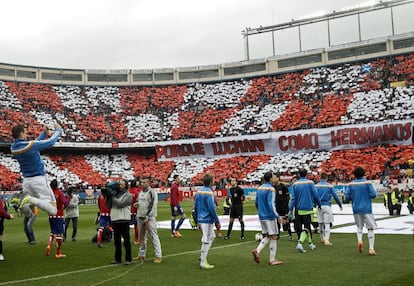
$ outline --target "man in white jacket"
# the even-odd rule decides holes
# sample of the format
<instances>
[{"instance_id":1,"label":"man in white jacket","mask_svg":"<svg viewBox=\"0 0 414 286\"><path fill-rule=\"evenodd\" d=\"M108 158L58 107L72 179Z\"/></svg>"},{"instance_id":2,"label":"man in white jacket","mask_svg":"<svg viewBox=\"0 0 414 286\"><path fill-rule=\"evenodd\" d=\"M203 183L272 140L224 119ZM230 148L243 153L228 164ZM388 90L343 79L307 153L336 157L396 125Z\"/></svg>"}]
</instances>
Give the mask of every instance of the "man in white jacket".
<instances>
[{"instance_id":1,"label":"man in white jacket","mask_svg":"<svg viewBox=\"0 0 414 286\"><path fill-rule=\"evenodd\" d=\"M79 198L74 192L74 188L70 187L67 192L66 199L68 202L68 204L65 209L65 226L64 241L66 241L67 236L67 232L70 222L71 220L72 222L72 241L76 241L76 237L78 225L79 209L78 205L79 203Z\"/></svg>"},{"instance_id":2,"label":"man in white jacket","mask_svg":"<svg viewBox=\"0 0 414 286\"><path fill-rule=\"evenodd\" d=\"M150 179L147 177L142 177L140 180L140 184L142 189L139 194L138 199L135 205L137 207L138 227L139 225L140 242L139 255L133 260L138 260L142 262L145 260L146 252L147 248L146 233L148 232L153 241L155 256L154 263L158 264L162 262L162 254L161 245L158 234L157 229L157 220L156 222L157 213L158 197L156 192L150 188Z\"/></svg>"}]
</instances>

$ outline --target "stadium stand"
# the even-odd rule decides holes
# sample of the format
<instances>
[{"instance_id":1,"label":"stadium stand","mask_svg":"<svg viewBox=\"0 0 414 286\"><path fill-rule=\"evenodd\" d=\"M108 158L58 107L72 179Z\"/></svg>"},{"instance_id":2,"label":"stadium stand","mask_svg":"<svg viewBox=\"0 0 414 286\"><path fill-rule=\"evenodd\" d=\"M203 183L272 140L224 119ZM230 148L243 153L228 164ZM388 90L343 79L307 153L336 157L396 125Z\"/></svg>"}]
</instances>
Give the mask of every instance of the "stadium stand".
<instances>
[{"instance_id":1,"label":"stadium stand","mask_svg":"<svg viewBox=\"0 0 414 286\"><path fill-rule=\"evenodd\" d=\"M44 124L51 125L55 121L62 125L64 130L62 141L84 143L111 143L152 142L185 139L201 139L260 134L275 131L283 131L391 121L414 118L414 54L404 54L389 57L308 69L280 74L219 82L158 86L135 86L131 87L54 85L46 84L0 81L0 142L7 146L11 141L11 127L16 121L28 126L28 136L32 138L38 134ZM160 185L166 185L174 173L179 173L188 183L197 184L203 172L212 171L218 181L233 175L244 182L258 182L265 169L270 168L289 174L294 173L299 166L306 167L317 178L319 171L326 171L339 181L351 179L350 171L355 164L366 166L369 178L379 178L390 159L392 167L406 166L414 153L413 146L378 146L362 149L327 152L299 153L274 156L257 155L219 159L193 159L159 162L155 155L139 155L130 150L121 154L62 154L58 152L44 155L49 174L71 184L100 186L109 178L122 174L126 179L148 174ZM3 189L9 189L18 184L20 178L18 165L4 149L0 154L0 178Z\"/></svg>"}]
</instances>

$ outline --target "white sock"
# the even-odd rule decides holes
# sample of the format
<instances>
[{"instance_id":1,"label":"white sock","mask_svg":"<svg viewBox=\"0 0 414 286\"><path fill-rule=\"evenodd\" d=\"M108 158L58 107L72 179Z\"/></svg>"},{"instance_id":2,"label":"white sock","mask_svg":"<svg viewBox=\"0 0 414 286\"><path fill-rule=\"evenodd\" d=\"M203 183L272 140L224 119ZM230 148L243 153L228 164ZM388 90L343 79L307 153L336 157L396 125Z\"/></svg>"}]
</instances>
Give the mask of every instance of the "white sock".
<instances>
[{"instance_id":1,"label":"white sock","mask_svg":"<svg viewBox=\"0 0 414 286\"><path fill-rule=\"evenodd\" d=\"M374 249L375 235L373 230L371 229L369 230L368 231L368 237L369 245L369 249Z\"/></svg>"},{"instance_id":2,"label":"white sock","mask_svg":"<svg viewBox=\"0 0 414 286\"><path fill-rule=\"evenodd\" d=\"M270 240L270 242L269 246L270 252L269 261L274 261L276 256L277 248L277 241L275 240Z\"/></svg>"},{"instance_id":3,"label":"white sock","mask_svg":"<svg viewBox=\"0 0 414 286\"><path fill-rule=\"evenodd\" d=\"M263 249L269 242L269 239L266 235L261 241L258 246L257 248L257 252L260 253Z\"/></svg>"},{"instance_id":4,"label":"white sock","mask_svg":"<svg viewBox=\"0 0 414 286\"><path fill-rule=\"evenodd\" d=\"M363 231L362 226L360 229L358 226L357 231L357 237L358 241L362 241Z\"/></svg>"},{"instance_id":5,"label":"white sock","mask_svg":"<svg viewBox=\"0 0 414 286\"><path fill-rule=\"evenodd\" d=\"M330 241L330 223L328 223L324 225L324 232L325 232L324 236L326 241Z\"/></svg>"},{"instance_id":6,"label":"white sock","mask_svg":"<svg viewBox=\"0 0 414 286\"><path fill-rule=\"evenodd\" d=\"M200 265L204 265L205 262L207 257L210 246L210 244L208 243L202 243L200 259Z\"/></svg>"},{"instance_id":7,"label":"white sock","mask_svg":"<svg viewBox=\"0 0 414 286\"><path fill-rule=\"evenodd\" d=\"M324 241L326 236L325 235L325 228L323 223L320 223L319 225L320 235L321 241Z\"/></svg>"},{"instance_id":8,"label":"white sock","mask_svg":"<svg viewBox=\"0 0 414 286\"><path fill-rule=\"evenodd\" d=\"M36 206L45 211L48 212L49 215L56 215L57 211L57 210L56 206L53 206L50 202L42 200L41 200L32 196L30 196L29 201L32 205L36 205Z\"/></svg>"}]
</instances>

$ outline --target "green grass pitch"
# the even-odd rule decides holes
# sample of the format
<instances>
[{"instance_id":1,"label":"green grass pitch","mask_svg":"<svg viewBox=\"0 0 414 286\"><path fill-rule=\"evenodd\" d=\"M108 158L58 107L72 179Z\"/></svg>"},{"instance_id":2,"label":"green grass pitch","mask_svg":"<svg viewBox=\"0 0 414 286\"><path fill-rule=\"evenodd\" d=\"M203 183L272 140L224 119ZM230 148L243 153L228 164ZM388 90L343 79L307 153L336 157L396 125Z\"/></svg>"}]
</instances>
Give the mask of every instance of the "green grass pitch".
<instances>
[{"instance_id":1,"label":"green grass pitch","mask_svg":"<svg viewBox=\"0 0 414 286\"><path fill-rule=\"evenodd\" d=\"M97 212L97 205L81 205L77 241L73 242L69 240L63 243L62 252L68 256L62 259L54 259L54 246L50 257L44 256L49 233L49 227L46 214L41 210L34 226L37 244L32 246L26 244L21 216L6 222L3 240L5 261L0 262L0 285L215 285L336 285L409 285L413 282L414 258L414 235L376 235L375 247L378 253L377 257L369 257L366 252L358 253L355 234L332 234L331 239L335 245L331 247L322 246L317 235L313 235L317 250L300 253L295 250L295 242L289 241L284 232L278 242L277 258L285 262L282 266L269 266L267 262L269 253L268 247L261 253L261 264L254 263L251 252L257 245L253 235L257 232L247 232L245 241L238 240L237 229L230 240L216 239L209 253L208 262L216 266L214 270L200 270L198 260L201 243L199 231L182 230L183 238L171 238L169 230L163 229L159 230L164 258L160 265L152 263L153 247L149 244L146 263L135 262L131 265L110 265L114 252L113 242L105 244L100 250L91 240L97 229L93 223ZM168 202L160 201L158 208L158 221L170 219ZM256 214L252 201L245 204L245 214ZM189 215L192 202L183 202L183 206ZM132 244L133 256L137 256L138 246ZM366 233L363 239L367 245ZM70 225L68 237L72 229Z\"/></svg>"}]
</instances>

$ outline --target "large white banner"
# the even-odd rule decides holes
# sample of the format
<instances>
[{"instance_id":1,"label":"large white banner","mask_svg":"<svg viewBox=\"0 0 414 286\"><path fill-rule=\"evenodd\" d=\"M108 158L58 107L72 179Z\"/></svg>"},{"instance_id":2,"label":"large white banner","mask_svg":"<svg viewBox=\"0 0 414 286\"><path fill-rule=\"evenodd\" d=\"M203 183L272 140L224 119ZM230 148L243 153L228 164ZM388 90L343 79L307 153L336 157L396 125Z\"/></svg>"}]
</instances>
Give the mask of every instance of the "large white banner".
<instances>
[{"instance_id":1,"label":"large white banner","mask_svg":"<svg viewBox=\"0 0 414 286\"><path fill-rule=\"evenodd\" d=\"M303 152L303 153L326 150L332 150L357 149L384 144L407 145L413 145L413 128L414 120L403 120L399 121L385 122L376 123L339 126L321 129L308 129L282 132L278 132L249 136L230 137L209 139L197 139L162 142L157 143L156 149L158 160L172 160L190 158L222 158L236 156L245 156L261 154L274 155L282 153Z\"/></svg>"}]
</instances>

